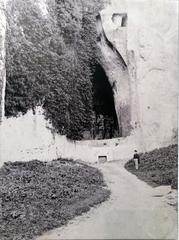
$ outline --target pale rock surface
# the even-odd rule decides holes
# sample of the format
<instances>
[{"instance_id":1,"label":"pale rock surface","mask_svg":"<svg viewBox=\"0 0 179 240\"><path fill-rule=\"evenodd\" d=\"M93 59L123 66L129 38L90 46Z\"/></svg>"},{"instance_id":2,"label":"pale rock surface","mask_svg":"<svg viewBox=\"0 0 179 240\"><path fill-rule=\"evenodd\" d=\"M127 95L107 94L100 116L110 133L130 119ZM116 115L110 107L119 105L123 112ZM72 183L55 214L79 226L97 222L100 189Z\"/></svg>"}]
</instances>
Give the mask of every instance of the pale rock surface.
<instances>
[{"instance_id":1,"label":"pale rock surface","mask_svg":"<svg viewBox=\"0 0 179 240\"><path fill-rule=\"evenodd\" d=\"M97 22L97 29L101 39L98 43L103 55L102 63L108 76L114 91L115 106L118 117L122 122L123 132L123 138L100 141L85 141L77 142L67 141L66 137L57 135L50 130L51 126L44 118L43 111L39 106L36 110L36 116L30 110L26 115L15 118L5 119L0 128L0 164L6 161L25 160L37 159L44 160L49 160L59 157L64 157L76 159L81 159L90 162L97 162L99 155L106 155L109 161L123 159L131 158L135 148L143 152L176 143L177 127L177 64L178 36L177 1L167 0L111 0L101 12ZM4 82L5 84L4 53L5 19L4 12L0 10L0 56L1 76L0 74L1 99L0 115L2 118L3 112L4 100ZM127 24L123 27L119 26L122 22L120 13L124 14L127 13ZM45 1L37 1L41 2L42 14L48 15L45 9ZM1 6L4 2L0 0Z\"/></svg>"},{"instance_id":2,"label":"pale rock surface","mask_svg":"<svg viewBox=\"0 0 179 240\"><path fill-rule=\"evenodd\" d=\"M64 136L62 136L53 132L51 124L44 119L43 110L40 106L35 109L36 113L34 116L32 110L28 111L28 113L17 118L13 118L5 119L0 126L0 166L2 166L4 162L11 161L28 161L34 159L38 159L44 161L49 161L61 157L71 159L71 158L76 160L79 159L89 162L94 163L98 161L98 156L102 155L106 155L108 161L121 159L131 157L131 153L130 149L135 148L134 139L131 142L131 138L105 140L101 141L100 140L80 141L70 141Z\"/></svg>"},{"instance_id":3,"label":"pale rock surface","mask_svg":"<svg viewBox=\"0 0 179 240\"><path fill-rule=\"evenodd\" d=\"M178 24L177 1L165 0L152 0L148 1L142 0L111 0L111 4L101 11L101 19L104 32L107 38L115 49L122 57L127 64L127 68L129 76L124 78L121 74L121 65L113 58L111 64L109 64L110 61L111 49L104 49L101 44L101 50L104 56L104 62L108 64L107 72L111 83L116 82L116 90L118 93L117 97L115 97L116 109L125 108L124 104L128 110L128 117L131 113L131 124L133 129L140 134L143 143L142 150L147 150L165 145L177 141L176 137L177 133L177 89L178 59L177 55L178 45ZM117 26L112 20L113 14L122 14L127 13L128 17L126 27ZM116 56L115 50L112 54Z\"/></svg>"}]
</instances>

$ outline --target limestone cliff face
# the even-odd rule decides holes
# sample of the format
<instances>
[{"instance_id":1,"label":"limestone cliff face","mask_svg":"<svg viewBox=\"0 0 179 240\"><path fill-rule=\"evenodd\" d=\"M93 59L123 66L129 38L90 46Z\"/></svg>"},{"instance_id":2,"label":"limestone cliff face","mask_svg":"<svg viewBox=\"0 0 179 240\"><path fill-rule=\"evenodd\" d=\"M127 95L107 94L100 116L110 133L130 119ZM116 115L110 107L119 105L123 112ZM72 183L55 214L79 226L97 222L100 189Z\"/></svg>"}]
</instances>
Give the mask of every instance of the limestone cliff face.
<instances>
[{"instance_id":1,"label":"limestone cliff face","mask_svg":"<svg viewBox=\"0 0 179 240\"><path fill-rule=\"evenodd\" d=\"M143 147L145 149L175 141L177 125L177 28L178 24L177 17L177 3L174 1L162 0L156 1L132 0L111 0L104 10L100 12L97 22L99 36L103 33L103 38L99 37L99 46L103 55L102 61L107 73L112 86L114 86L114 94L117 114L122 123L123 127L126 131L124 135L129 135L132 129L134 129L133 134L137 131L144 144Z\"/></svg>"},{"instance_id":2,"label":"limestone cliff face","mask_svg":"<svg viewBox=\"0 0 179 240\"><path fill-rule=\"evenodd\" d=\"M5 89L6 79L5 62L5 43L6 25L6 20L5 13L6 1L4 0L0 0L0 122L1 122L4 115L4 101Z\"/></svg>"},{"instance_id":3,"label":"limestone cliff face","mask_svg":"<svg viewBox=\"0 0 179 240\"><path fill-rule=\"evenodd\" d=\"M121 123L123 138L100 141L92 141L70 142L63 136L51 133L48 122L44 118L42 109L34 115L30 111L25 115L18 118L5 119L4 123L0 127L0 166L4 161L27 160L34 159L49 160L58 157L63 157L86 160L87 161L97 161L99 155L107 155L109 160L117 160L132 157L133 151L136 148L140 151L150 150L155 148L169 145L177 141L177 90L178 60L177 56L178 48L178 25L176 1L164 0L111 0L98 15L96 21L98 34L97 43L100 50L99 60L105 70L113 90L116 111L119 123ZM0 118L1 119L3 115L5 80L5 49L4 45L5 37L5 17L4 12L0 9ZM38 2L44 18L49 17L43 0ZM4 0L0 0L0 7L4 4ZM69 50L69 56L73 55Z\"/></svg>"},{"instance_id":4,"label":"limestone cliff face","mask_svg":"<svg viewBox=\"0 0 179 240\"><path fill-rule=\"evenodd\" d=\"M130 135L131 126L130 125L131 118L130 103L129 75L127 63L127 31L126 26L121 27L121 23L115 22L115 20L118 16L118 13L116 14L110 11L103 10L97 18L98 40L98 44L102 52L103 57L101 60L102 64L103 64L109 79L109 81L113 89L115 104L116 112L118 117L118 121L121 126L122 130L122 136L125 137Z\"/></svg>"}]
</instances>

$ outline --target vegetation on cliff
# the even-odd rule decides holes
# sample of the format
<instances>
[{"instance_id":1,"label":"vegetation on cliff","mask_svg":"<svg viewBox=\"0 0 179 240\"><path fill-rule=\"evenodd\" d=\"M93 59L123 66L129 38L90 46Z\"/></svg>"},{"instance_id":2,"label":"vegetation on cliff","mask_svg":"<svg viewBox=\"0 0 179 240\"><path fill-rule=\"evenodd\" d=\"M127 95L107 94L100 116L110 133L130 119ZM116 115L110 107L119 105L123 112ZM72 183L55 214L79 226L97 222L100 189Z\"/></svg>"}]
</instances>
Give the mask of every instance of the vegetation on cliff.
<instances>
[{"instance_id":1,"label":"vegetation on cliff","mask_svg":"<svg viewBox=\"0 0 179 240\"><path fill-rule=\"evenodd\" d=\"M6 116L16 116L20 113L25 114L30 108L34 109L38 105L43 105L47 119L49 119L56 130L60 133L65 134L72 139L82 139L84 131L91 131L94 115L92 81L94 66L97 61L96 30L95 22L97 13L101 6L101 1L96 0L90 1L68 0L62 1L58 0L54 1L46 1L47 12L45 16L39 6L39 0L35 5L33 0L22 1L24 0L13 1L9 0L7 8L8 25L7 38L7 58L6 63L7 77L7 81L5 105L5 112Z\"/></svg>"},{"instance_id":2,"label":"vegetation on cliff","mask_svg":"<svg viewBox=\"0 0 179 240\"><path fill-rule=\"evenodd\" d=\"M134 174L140 179L148 183L153 186L167 185L171 185L173 189L174 188L178 188L177 183L177 179L178 157L178 146L176 145L171 145L171 146L163 148L153 150L153 151L145 153L146 154L141 154L141 158L139 168L139 170L135 170L134 163L133 159L126 163L125 167L126 169Z\"/></svg>"},{"instance_id":3,"label":"vegetation on cliff","mask_svg":"<svg viewBox=\"0 0 179 240\"><path fill-rule=\"evenodd\" d=\"M74 217L88 211L93 206L102 202L108 198L110 194L109 190L105 188L105 184L101 172L97 169L81 163L71 161L69 160L59 159L51 162L42 162L35 160L28 162L7 162L0 170L0 180L1 184L0 191L1 208L0 223L0 239L6 240L17 239L32 240L36 236L42 234L43 232L65 224Z\"/></svg>"}]
</instances>

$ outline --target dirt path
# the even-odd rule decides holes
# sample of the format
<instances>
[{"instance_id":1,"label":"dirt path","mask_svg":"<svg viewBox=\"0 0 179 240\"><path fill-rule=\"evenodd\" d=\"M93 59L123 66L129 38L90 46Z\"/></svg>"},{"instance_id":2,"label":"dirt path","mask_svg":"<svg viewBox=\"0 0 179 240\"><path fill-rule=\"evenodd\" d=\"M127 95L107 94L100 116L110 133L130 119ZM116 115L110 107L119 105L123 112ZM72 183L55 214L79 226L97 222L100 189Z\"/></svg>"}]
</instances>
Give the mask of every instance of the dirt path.
<instances>
[{"instance_id":1,"label":"dirt path","mask_svg":"<svg viewBox=\"0 0 179 240\"><path fill-rule=\"evenodd\" d=\"M46 233L36 240L48 240L71 239L140 239L177 239L177 213L173 207L168 205L166 201L170 188L166 187L152 188L124 169L124 163L118 162L111 162L103 164L97 166L101 169L105 177L105 179L112 192L110 200L93 209L87 213L72 220L67 226L55 229Z\"/></svg>"}]
</instances>

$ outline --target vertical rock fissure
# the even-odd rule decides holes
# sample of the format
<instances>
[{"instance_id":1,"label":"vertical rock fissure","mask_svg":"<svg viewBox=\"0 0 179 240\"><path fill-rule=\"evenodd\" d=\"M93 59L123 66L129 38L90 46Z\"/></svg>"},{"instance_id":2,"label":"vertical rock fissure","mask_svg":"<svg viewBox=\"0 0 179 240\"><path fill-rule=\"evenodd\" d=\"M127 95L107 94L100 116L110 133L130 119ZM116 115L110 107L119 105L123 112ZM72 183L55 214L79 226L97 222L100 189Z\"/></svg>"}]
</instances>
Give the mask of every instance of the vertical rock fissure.
<instances>
[{"instance_id":1,"label":"vertical rock fissure","mask_svg":"<svg viewBox=\"0 0 179 240\"><path fill-rule=\"evenodd\" d=\"M119 59L120 62L122 67L125 69L126 66L127 68L127 66L124 60L121 55L111 42L110 42L106 36L105 32L102 26L101 33L99 35L97 40L98 42L103 41L103 45L105 43L114 53L115 54L116 54L118 59ZM99 17L100 22L101 21L99 16L98 18L97 16L97 20Z\"/></svg>"},{"instance_id":2,"label":"vertical rock fissure","mask_svg":"<svg viewBox=\"0 0 179 240\"><path fill-rule=\"evenodd\" d=\"M105 72L103 68L100 63L96 63L92 81L93 89L93 107L95 114L95 121L93 135L93 139L109 139L122 136L119 130L117 117L115 109L113 93L113 91Z\"/></svg>"},{"instance_id":3,"label":"vertical rock fissure","mask_svg":"<svg viewBox=\"0 0 179 240\"><path fill-rule=\"evenodd\" d=\"M97 42L102 54L102 57L101 62L105 70L112 88L114 96L115 107L118 120L118 124L121 129L122 135L122 137L126 137L126 136L130 135L131 125L131 120L130 99L130 95L129 78L128 67L124 59L118 50L111 41L110 42L108 38L106 35L105 30L103 27L102 20L100 15L99 14L96 18L97 22L97 29L98 35Z\"/></svg>"}]
</instances>

